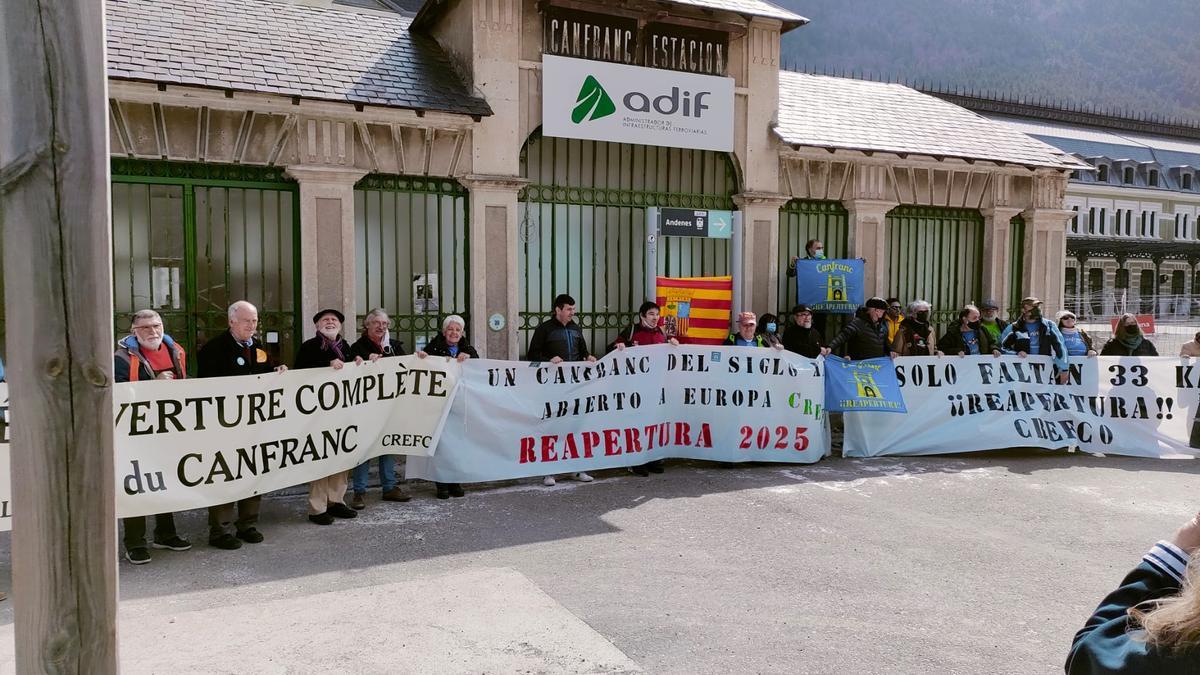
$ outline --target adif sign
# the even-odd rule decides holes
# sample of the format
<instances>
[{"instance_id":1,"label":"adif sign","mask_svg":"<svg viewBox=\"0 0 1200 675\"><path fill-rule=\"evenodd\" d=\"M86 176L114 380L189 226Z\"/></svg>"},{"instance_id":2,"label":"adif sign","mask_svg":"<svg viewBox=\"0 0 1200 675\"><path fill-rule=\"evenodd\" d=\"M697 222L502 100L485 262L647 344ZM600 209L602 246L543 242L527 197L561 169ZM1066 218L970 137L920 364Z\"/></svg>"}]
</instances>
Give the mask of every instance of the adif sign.
<instances>
[{"instance_id":1,"label":"adif sign","mask_svg":"<svg viewBox=\"0 0 1200 675\"><path fill-rule=\"evenodd\" d=\"M543 59L543 134L549 136L732 152L734 133L734 82L732 78L710 76L546 55Z\"/></svg>"}]
</instances>

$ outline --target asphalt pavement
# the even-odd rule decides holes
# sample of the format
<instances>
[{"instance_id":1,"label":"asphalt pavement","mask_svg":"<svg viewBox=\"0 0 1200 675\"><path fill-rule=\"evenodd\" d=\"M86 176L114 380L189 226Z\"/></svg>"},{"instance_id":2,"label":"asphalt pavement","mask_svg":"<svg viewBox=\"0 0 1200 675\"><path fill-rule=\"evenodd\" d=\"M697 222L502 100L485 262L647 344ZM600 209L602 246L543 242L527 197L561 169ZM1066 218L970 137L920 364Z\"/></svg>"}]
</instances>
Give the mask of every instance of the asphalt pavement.
<instances>
[{"instance_id":1,"label":"asphalt pavement","mask_svg":"<svg viewBox=\"0 0 1200 675\"><path fill-rule=\"evenodd\" d=\"M706 462L670 462L666 474L641 478L623 471L600 472L590 485L566 480L551 489L531 479L470 489L465 499L435 500L431 484L414 481L411 503L381 503L375 489L359 518L324 527L307 523L303 495L267 498L262 513L266 542L229 553L205 546L205 513L180 514L180 531L198 545L189 552L153 551L153 563L136 567L122 561L120 633L123 672L132 673L1027 673L1059 673L1072 636L1094 607L1148 548L1200 509L1200 463L1040 452L1029 450L942 457L826 460L814 465L755 464L726 468ZM12 602L0 603L0 671L12 672ZM0 536L0 590L10 591L9 538Z\"/></svg>"}]
</instances>

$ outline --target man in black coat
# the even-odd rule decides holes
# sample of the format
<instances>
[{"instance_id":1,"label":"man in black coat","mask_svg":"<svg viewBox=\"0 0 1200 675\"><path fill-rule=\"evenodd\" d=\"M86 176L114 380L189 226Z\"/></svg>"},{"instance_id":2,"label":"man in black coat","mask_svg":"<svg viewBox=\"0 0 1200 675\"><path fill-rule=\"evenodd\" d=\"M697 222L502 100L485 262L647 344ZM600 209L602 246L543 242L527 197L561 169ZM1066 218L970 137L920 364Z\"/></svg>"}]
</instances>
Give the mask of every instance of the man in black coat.
<instances>
[{"instance_id":1,"label":"man in black coat","mask_svg":"<svg viewBox=\"0 0 1200 675\"><path fill-rule=\"evenodd\" d=\"M886 342L887 330L881 319L889 306L881 297L871 297L856 315L822 351L823 356L845 348L847 359L858 360L890 356L894 358L898 355L891 351Z\"/></svg>"},{"instance_id":2,"label":"man in black coat","mask_svg":"<svg viewBox=\"0 0 1200 675\"><path fill-rule=\"evenodd\" d=\"M537 362L547 361L556 364L566 361L582 361L593 362L597 359L589 353L581 328L573 320L576 309L576 300L568 294L559 294L554 301L554 316L537 326L531 338L527 353L527 360ZM573 476L581 482L590 482L594 479L585 472L576 472ZM555 476L544 476L543 485L554 486L556 482Z\"/></svg>"},{"instance_id":3,"label":"man in black coat","mask_svg":"<svg viewBox=\"0 0 1200 675\"><path fill-rule=\"evenodd\" d=\"M527 359L534 362L548 361L555 364L565 361L585 361L592 362L596 360L588 351L587 345L581 329L573 320L576 309L576 302L569 294L559 294L554 301L554 316L537 326L531 338L527 353Z\"/></svg>"},{"instance_id":4,"label":"man in black coat","mask_svg":"<svg viewBox=\"0 0 1200 675\"><path fill-rule=\"evenodd\" d=\"M350 348L352 356L373 362L381 358L401 356L405 354L403 343L390 336L391 319L385 310L378 308L369 312L363 320L363 333ZM397 480L397 462L403 472L403 455L379 455L377 459L383 501L408 502L411 498L405 487L405 481L402 474ZM366 460L351 472L353 492L351 507L356 510L364 509L370 461Z\"/></svg>"},{"instance_id":5,"label":"man in black coat","mask_svg":"<svg viewBox=\"0 0 1200 675\"><path fill-rule=\"evenodd\" d=\"M801 304L794 307L791 312L792 320L788 325L783 335L782 342L785 350L810 358L815 358L820 355L822 344L819 333L814 326L813 312L805 305Z\"/></svg>"},{"instance_id":6,"label":"man in black coat","mask_svg":"<svg viewBox=\"0 0 1200 675\"><path fill-rule=\"evenodd\" d=\"M198 352L198 377L202 378L265 374L273 371L284 372L288 368L273 362L264 345L255 335L258 324L257 308L247 301L237 301L228 308L228 330L204 344ZM262 495L256 495L232 503L209 507L209 544L220 549L232 550L240 548L243 542L256 543L263 541L263 536L256 528Z\"/></svg>"},{"instance_id":7,"label":"man in black coat","mask_svg":"<svg viewBox=\"0 0 1200 675\"><path fill-rule=\"evenodd\" d=\"M335 371L343 368L347 359L361 365L363 359L353 355L350 346L340 334L345 315L335 309L323 309L312 318L318 334L302 344L295 361L295 369L332 367ZM335 518L353 518L357 516L357 512L345 505L344 500L348 482L348 472L340 471L330 476L309 482L309 520L315 524L326 525L332 524Z\"/></svg>"}]
</instances>

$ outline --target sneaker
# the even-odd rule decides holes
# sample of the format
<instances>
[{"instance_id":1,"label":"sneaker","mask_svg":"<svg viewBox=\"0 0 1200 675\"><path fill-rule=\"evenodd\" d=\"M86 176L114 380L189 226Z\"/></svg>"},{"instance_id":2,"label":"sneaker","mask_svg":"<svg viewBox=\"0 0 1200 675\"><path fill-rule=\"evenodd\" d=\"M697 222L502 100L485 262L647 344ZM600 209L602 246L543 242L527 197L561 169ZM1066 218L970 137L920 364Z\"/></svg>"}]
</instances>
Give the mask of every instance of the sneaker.
<instances>
[{"instance_id":1,"label":"sneaker","mask_svg":"<svg viewBox=\"0 0 1200 675\"><path fill-rule=\"evenodd\" d=\"M341 503L330 503L326 513L337 518L349 519L357 517L357 512Z\"/></svg>"},{"instance_id":2,"label":"sneaker","mask_svg":"<svg viewBox=\"0 0 1200 675\"><path fill-rule=\"evenodd\" d=\"M151 546L156 549L164 549L176 551L185 551L189 550L193 547L190 542L177 535L163 541L152 541Z\"/></svg>"},{"instance_id":3,"label":"sneaker","mask_svg":"<svg viewBox=\"0 0 1200 675\"><path fill-rule=\"evenodd\" d=\"M145 564L151 562L151 558L146 548L139 547L126 551L125 556L130 563L137 565Z\"/></svg>"},{"instance_id":4,"label":"sneaker","mask_svg":"<svg viewBox=\"0 0 1200 675\"><path fill-rule=\"evenodd\" d=\"M629 471L634 474L643 477L649 477L649 469L644 465L640 466L635 466L629 467Z\"/></svg>"},{"instance_id":5,"label":"sneaker","mask_svg":"<svg viewBox=\"0 0 1200 675\"><path fill-rule=\"evenodd\" d=\"M411 496L402 486L397 486L384 492L382 496L382 501L399 502L406 502L411 500Z\"/></svg>"},{"instance_id":6,"label":"sneaker","mask_svg":"<svg viewBox=\"0 0 1200 675\"><path fill-rule=\"evenodd\" d=\"M448 485L439 484L436 488L436 495L435 495L437 499L449 499L450 495L450 490Z\"/></svg>"},{"instance_id":7,"label":"sneaker","mask_svg":"<svg viewBox=\"0 0 1200 675\"><path fill-rule=\"evenodd\" d=\"M354 492L350 505L353 510L361 510L365 508L365 492Z\"/></svg>"},{"instance_id":8,"label":"sneaker","mask_svg":"<svg viewBox=\"0 0 1200 675\"><path fill-rule=\"evenodd\" d=\"M573 475L575 480L586 483L591 482L595 479L586 472L578 472Z\"/></svg>"},{"instance_id":9,"label":"sneaker","mask_svg":"<svg viewBox=\"0 0 1200 675\"><path fill-rule=\"evenodd\" d=\"M238 531L237 538L247 543L253 544L260 543L264 540L264 537L260 531L253 527L249 527L245 529Z\"/></svg>"},{"instance_id":10,"label":"sneaker","mask_svg":"<svg viewBox=\"0 0 1200 675\"><path fill-rule=\"evenodd\" d=\"M310 514L308 517L309 521L315 524L322 525L330 525L334 523L335 518L326 512L325 513L315 514Z\"/></svg>"},{"instance_id":11,"label":"sneaker","mask_svg":"<svg viewBox=\"0 0 1200 675\"><path fill-rule=\"evenodd\" d=\"M546 476L543 480L543 485L548 487L557 485L554 476Z\"/></svg>"},{"instance_id":12,"label":"sneaker","mask_svg":"<svg viewBox=\"0 0 1200 675\"><path fill-rule=\"evenodd\" d=\"M452 497L459 498L464 497L465 493L463 489L460 484L451 484L449 487L449 492Z\"/></svg>"},{"instance_id":13,"label":"sneaker","mask_svg":"<svg viewBox=\"0 0 1200 675\"><path fill-rule=\"evenodd\" d=\"M234 550L239 549L242 545L242 541L228 532L217 537L210 537L209 541L209 545L224 550Z\"/></svg>"}]
</instances>

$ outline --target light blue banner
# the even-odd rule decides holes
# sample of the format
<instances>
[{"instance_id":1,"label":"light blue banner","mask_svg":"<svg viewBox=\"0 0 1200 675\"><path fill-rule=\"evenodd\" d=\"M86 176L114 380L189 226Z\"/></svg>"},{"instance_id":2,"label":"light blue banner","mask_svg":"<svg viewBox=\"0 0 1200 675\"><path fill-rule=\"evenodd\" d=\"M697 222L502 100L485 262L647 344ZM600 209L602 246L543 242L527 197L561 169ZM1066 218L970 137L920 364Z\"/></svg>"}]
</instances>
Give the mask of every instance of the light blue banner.
<instances>
[{"instance_id":1,"label":"light blue banner","mask_svg":"<svg viewBox=\"0 0 1200 675\"><path fill-rule=\"evenodd\" d=\"M907 412L892 359L884 358L850 361L832 355L825 358L826 369L825 394L827 409L832 412L849 412L872 411L903 413Z\"/></svg>"},{"instance_id":2,"label":"light blue banner","mask_svg":"<svg viewBox=\"0 0 1200 675\"><path fill-rule=\"evenodd\" d=\"M807 305L813 312L853 314L865 301L864 292L864 261L860 259L801 259L796 261L797 303Z\"/></svg>"}]
</instances>

